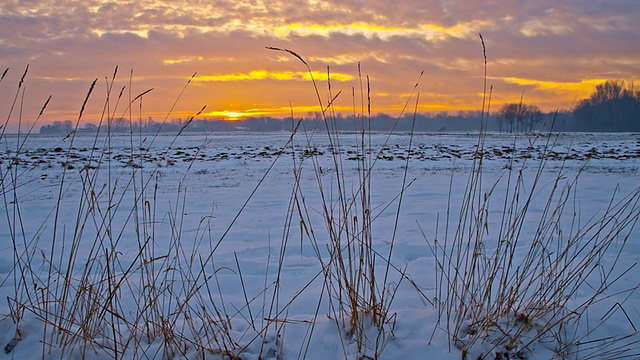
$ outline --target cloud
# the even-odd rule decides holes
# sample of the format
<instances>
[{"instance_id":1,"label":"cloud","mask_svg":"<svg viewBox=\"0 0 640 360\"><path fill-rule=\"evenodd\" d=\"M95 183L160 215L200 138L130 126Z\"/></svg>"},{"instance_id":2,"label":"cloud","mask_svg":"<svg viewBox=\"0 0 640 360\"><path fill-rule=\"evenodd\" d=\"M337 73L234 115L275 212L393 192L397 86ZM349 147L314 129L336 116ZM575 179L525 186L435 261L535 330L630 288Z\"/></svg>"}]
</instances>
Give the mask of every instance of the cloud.
<instances>
[{"instance_id":1,"label":"cloud","mask_svg":"<svg viewBox=\"0 0 640 360\"><path fill-rule=\"evenodd\" d=\"M132 85L138 89L155 88L145 101L149 111L167 104L193 73L198 74L178 105L190 110L206 103L211 111L246 112L250 109L280 109L291 101L299 109L314 105L317 100L304 65L288 54L266 50L265 45L295 50L308 62L321 90L326 86L326 72L329 65L335 88L349 94L360 87L359 76L369 76L373 91L389 95L375 97L375 111L393 111L403 105L403 94L409 92L421 71L426 71L418 90L425 93L423 108L457 110L481 106L483 59L478 33L482 33L487 47L488 71L499 101L517 101L523 89L529 91L545 110L568 106L575 96L585 93L595 80L614 78L640 82L640 30L637 26L640 10L635 0L604 1L554 0L492 0L480 2L461 0L410 0L392 3L386 0L297 0L205 1L121 0L5 0L0 5L0 64L11 69L10 74L0 85L0 109L6 109L21 69L30 64L27 106L34 107L50 94L54 95L50 108L60 116L73 116L88 84L98 77L103 84L116 66L120 66L122 86L128 86L129 72L133 69ZM352 104L350 96L344 96L344 104Z\"/></svg>"},{"instance_id":2,"label":"cloud","mask_svg":"<svg viewBox=\"0 0 640 360\"><path fill-rule=\"evenodd\" d=\"M499 78L494 77L490 79L505 81L504 82L545 91L550 91L561 94L588 94L594 90L595 86L606 81L608 79L587 79L571 82L549 81L533 79L509 77Z\"/></svg>"},{"instance_id":3,"label":"cloud","mask_svg":"<svg viewBox=\"0 0 640 360\"><path fill-rule=\"evenodd\" d=\"M333 81L348 81L353 79L353 75L333 72L329 74L325 72L312 71L311 73L307 72L277 71L276 72L264 70L253 70L247 73L220 74L214 75L199 75L193 79L197 82L219 82L240 81L263 80L292 81L309 81L314 79L320 81L325 81L329 78Z\"/></svg>"}]
</instances>

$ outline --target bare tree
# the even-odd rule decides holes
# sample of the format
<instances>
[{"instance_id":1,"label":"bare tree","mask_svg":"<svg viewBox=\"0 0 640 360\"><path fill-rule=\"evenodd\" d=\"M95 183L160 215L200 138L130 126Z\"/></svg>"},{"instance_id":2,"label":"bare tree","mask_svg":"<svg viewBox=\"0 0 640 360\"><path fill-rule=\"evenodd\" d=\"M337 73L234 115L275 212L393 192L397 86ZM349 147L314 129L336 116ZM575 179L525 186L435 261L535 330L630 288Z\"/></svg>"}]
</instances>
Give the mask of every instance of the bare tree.
<instances>
[{"instance_id":1,"label":"bare tree","mask_svg":"<svg viewBox=\"0 0 640 360\"><path fill-rule=\"evenodd\" d=\"M524 132L531 132L537 124L541 123L543 118L543 113L537 105L531 104L531 105L519 103L507 103L502 106L498 112L497 120L501 131L502 132L503 125L506 126L506 131L511 132L515 132L519 131Z\"/></svg>"},{"instance_id":2,"label":"bare tree","mask_svg":"<svg viewBox=\"0 0 640 360\"><path fill-rule=\"evenodd\" d=\"M498 120L500 127L501 133L503 124L506 126L506 131L511 132L515 132L517 124L521 111L521 105L516 103L509 103L503 105L498 112Z\"/></svg>"},{"instance_id":3,"label":"bare tree","mask_svg":"<svg viewBox=\"0 0 640 360\"><path fill-rule=\"evenodd\" d=\"M529 132L533 131L537 124L541 123L543 118L543 114L539 107L534 104L529 105L523 105L523 111L522 118L525 130Z\"/></svg>"}]
</instances>

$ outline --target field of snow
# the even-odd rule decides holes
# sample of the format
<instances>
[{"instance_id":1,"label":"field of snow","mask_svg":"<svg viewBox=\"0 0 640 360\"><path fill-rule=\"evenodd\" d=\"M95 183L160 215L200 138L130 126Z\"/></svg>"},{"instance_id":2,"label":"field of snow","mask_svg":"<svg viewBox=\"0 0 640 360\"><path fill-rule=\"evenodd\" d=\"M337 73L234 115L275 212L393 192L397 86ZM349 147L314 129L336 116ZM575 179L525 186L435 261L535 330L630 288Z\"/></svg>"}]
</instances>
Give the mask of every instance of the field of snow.
<instances>
[{"instance_id":1,"label":"field of snow","mask_svg":"<svg viewBox=\"0 0 640 360\"><path fill-rule=\"evenodd\" d=\"M220 133L201 135L74 136L70 137L3 135L0 151L3 202L0 207L0 300L0 345L7 347L0 358L117 358L368 359L461 359L638 358L640 354L640 280L636 264L640 259L640 230L637 226L640 149L640 134L486 135L480 148L478 134L373 134L363 139L356 133L327 134L301 131L291 139L289 133ZM471 265L452 266L451 256L456 230L475 243L470 251L483 259L478 268L493 269L490 263L505 237L518 240L509 243L513 266L510 278L526 272L516 265L532 256L553 258L563 248L545 249L544 254L528 254L531 243L546 238L545 246L575 238L586 242L573 244L566 267L587 270L583 281L562 283L563 292L540 295L563 305L559 311L581 313L556 324L547 312L525 318L520 309L531 302L526 288L514 307L495 319L495 327L477 329L462 316L454 336L455 298L466 299L453 274ZM340 296L361 282L374 284L368 296L376 299L371 307L355 308ZM356 254L344 263L349 274L340 274L331 233L343 236L342 250L366 248L373 260ZM494 332L510 332L509 316L526 325L509 344L493 345ZM348 313L360 314L360 328L350 328ZM481 219L481 225L460 230L457 224L474 224L465 217ZM370 229L370 236L352 235L345 229ZM610 244L592 251L595 242L610 235ZM497 295L479 300L489 306L503 300ZM516 217L517 230L504 227L508 216ZM370 245L357 246L348 239L370 239ZM363 180L362 166L371 167L371 177ZM541 278L521 280L538 285L550 280ZM477 183L471 203L464 198ZM361 184L370 180L364 200ZM513 212L505 210L516 199L518 204ZM578 267L582 259L592 259L585 268ZM480 330L480 340L468 342ZM348 285L340 279L356 279ZM470 235L479 228L481 237ZM370 218L370 228L361 225Z\"/></svg>"}]
</instances>

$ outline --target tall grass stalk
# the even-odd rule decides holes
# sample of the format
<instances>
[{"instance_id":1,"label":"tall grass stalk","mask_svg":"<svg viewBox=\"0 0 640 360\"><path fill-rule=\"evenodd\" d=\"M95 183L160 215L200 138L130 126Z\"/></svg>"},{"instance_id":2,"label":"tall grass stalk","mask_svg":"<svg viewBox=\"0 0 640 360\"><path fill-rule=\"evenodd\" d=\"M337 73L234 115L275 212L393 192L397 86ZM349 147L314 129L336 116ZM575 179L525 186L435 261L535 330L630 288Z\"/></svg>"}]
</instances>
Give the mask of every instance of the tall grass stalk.
<instances>
[{"instance_id":1,"label":"tall grass stalk","mask_svg":"<svg viewBox=\"0 0 640 360\"><path fill-rule=\"evenodd\" d=\"M517 158L515 137L511 156L502 175L493 183L485 184L483 177L486 131L481 128L476 154L461 198L457 217L451 214L456 210L451 191L445 221L446 229L443 237L430 238L424 235L436 260L436 308L439 314L434 331L443 330L448 336L451 351L455 347L461 351L463 359L484 359L527 358L540 347L548 347L559 358L587 357L592 348L582 345L590 341L600 344L605 352L611 350L611 358L626 357L633 348L633 337L588 339L593 330L583 333L576 332L592 306L607 299L610 287L632 269L618 269L617 261L640 216L640 187L625 195L614 193L604 212L582 223L576 196L581 170L571 177L565 169L563 162L550 182L544 180L543 174L549 171L547 153L553 150L556 135L550 133L529 139L530 149L537 141L544 140L543 153L537 163L530 164L527 156ZM543 207L539 210L532 210L534 202L539 203L541 196ZM485 62L485 95L486 91L486 51L481 37ZM533 231L526 231L525 225L534 223ZM637 289L632 288L622 292L630 294Z\"/></svg>"},{"instance_id":2,"label":"tall grass stalk","mask_svg":"<svg viewBox=\"0 0 640 360\"><path fill-rule=\"evenodd\" d=\"M307 190L301 183L302 164L296 164L294 170L295 184L288 214L298 214L300 223L302 240L306 238L315 252L323 270L324 286L322 294L327 296L329 311L344 339L340 336L344 357L378 358L393 335L395 324L395 315L390 311L395 294L405 274L391 263L404 193L413 181L407 179L411 150L411 140L408 146L400 193L392 200L397 202L394 225L386 254L376 245L381 239L374 240L376 236L372 229L373 222L379 216L371 202L372 184L372 173L380 154L392 135L392 129L377 152L372 145L369 119L371 115L371 88L368 75L365 83L358 63L359 93L357 97L355 86L351 91L355 123L354 128L356 151L351 156L357 160L357 180L353 184L346 175L344 151L341 145L343 134L337 130L334 104L342 93L334 94L331 81L331 72L327 67L327 101L323 101L319 88L309 64L296 52L286 49L267 47L272 50L286 52L300 60L308 72L317 98L324 129L304 129L304 152L313 155L308 157L315 181L313 189ZM321 167L315 151L314 136L322 131L329 143L332 167L328 169ZM320 211L322 223L318 223L310 214L314 212L305 201L307 191L317 191L321 202ZM416 99L415 115L420 98L414 94L419 84L418 80L393 127L399 122L411 100ZM329 239L318 238L316 228L324 228ZM392 283L390 271L398 272L392 277L399 280ZM355 344L354 355L349 349L351 343ZM391 204L385 204L382 211L387 210ZM379 273L380 264L385 271ZM360 106L356 103L359 96ZM327 180L326 173L331 175Z\"/></svg>"},{"instance_id":3,"label":"tall grass stalk","mask_svg":"<svg viewBox=\"0 0 640 360\"><path fill-rule=\"evenodd\" d=\"M152 89L145 90L134 97L131 88L123 111L121 107L125 86L114 94L117 67L111 78L106 80L106 93L99 125L88 157L77 162L74 157L75 136L86 108L90 106L97 80L89 88L73 129L59 144L62 156L54 206L35 233L24 231L19 191L25 171L20 167L21 147L26 138L18 138L14 164L1 167L3 202L13 244L14 267L11 271L15 292L8 300L16 330L16 337L5 349L8 353L20 344L22 323L26 317L34 316L42 322L42 357L78 354L84 358L103 352L114 358L182 357L191 354L217 353L230 356L239 350L239 345L231 338L230 321L233 317L219 300L223 298L220 287L211 287L209 282L219 270L199 254L197 246L186 247L183 225L187 193L179 183L173 210L166 214L158 213L158 182L161 175L161 168L168 165L167 155L184 129L204 108L188 120L159 158L152 159L148 153L158 134L134 136L133 130L129 132L130 151L124 168L110 166L115 160L112 150L113 127L117 119L129 118L130 130L134 128L134 105L139 104L138 122L142 115L142 100ZM201 238L193 241L200 244L210 226L211 216L201 219L197 232ZM71 204L67 198L70 192L78 192L77 202ZM207 269L208 276L199 279L197 269ZM3 138L6 125L12 117L13 106L3 126ZM22 93L26 72L18 87L18 94ZM168 239L166 245L158 247L159 239ZM74 218L72 224L67 223L70 216ZM126 249L130 244L135 244L134 249ZM47 99L38 119L48 103Z\"/></svg>"}]
</instances>

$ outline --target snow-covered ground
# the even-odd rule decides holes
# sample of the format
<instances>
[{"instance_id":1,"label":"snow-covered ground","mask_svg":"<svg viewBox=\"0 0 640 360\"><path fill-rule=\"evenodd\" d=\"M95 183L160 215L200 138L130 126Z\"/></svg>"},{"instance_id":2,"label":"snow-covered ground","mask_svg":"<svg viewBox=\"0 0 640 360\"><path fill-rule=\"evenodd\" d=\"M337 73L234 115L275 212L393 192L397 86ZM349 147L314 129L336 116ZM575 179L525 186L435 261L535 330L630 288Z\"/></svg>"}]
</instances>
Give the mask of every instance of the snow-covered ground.
<instances>
[{"instance_id":1,"label":"snow-covered ground","mask_svg":"<svg viewBox=\"0 0 640 360\"><path fill-rule=\"evenodd\" d=\"M73 137L4 135L0 149L3 202L0 207L0 300L0 344L12 348L0 358L32 359L47 358L111 358L123 352L125 358L219 358L233 354L244 359L334 359L376 355L371 348L358 351L356 342L338 317L336 294L327 283L331 243L324 215L327 206L339 215L340 197L359 198L361 155L359 134L343 133L334 138L310 131L297 133L290 143L288 133L249 133L115 136L110 139L83 134ZM477 134L374 134L366 138L373 164L370 190L371 240L375 253L376 295L387 299L386 322L377 343L380 359L461 359L461 345L450 338L438 306L448 288L442 284L433 250L437 243L454 236L470 175L480 159ZM579 175L554 234L576 234L606 214L609 207L640 186L640 134L567 134L556 137L489 134L484 138L480 197L488 199L482 247L488 254L497 247L506 199L512 199L518 173L522 194L536 184L519 236L514 261L522 259L541 226L540 221L557 178L562 189ZM581 344L565 351L567 358L640 357L640 297L636 263L640 260L640 231L632 222L616 238L583 286L569 292L568 308L590 298L603 281L608 285L573 327L561 329ZM559 346L542 335L522 356L532 359L548 359ZM466 356L499 359L508 356L481 342ZM371 324L365 326L364 342L375 348L377 332ZM359 225L365 214L354 209L350 220ZM638 203L632 203L629 213L638 215ZM615 264L612 274L606 277L608 267ZM534 180L542 163L540 179Z\"/></svg>"}]
</instances>

